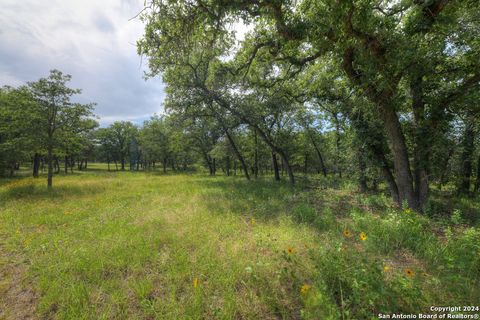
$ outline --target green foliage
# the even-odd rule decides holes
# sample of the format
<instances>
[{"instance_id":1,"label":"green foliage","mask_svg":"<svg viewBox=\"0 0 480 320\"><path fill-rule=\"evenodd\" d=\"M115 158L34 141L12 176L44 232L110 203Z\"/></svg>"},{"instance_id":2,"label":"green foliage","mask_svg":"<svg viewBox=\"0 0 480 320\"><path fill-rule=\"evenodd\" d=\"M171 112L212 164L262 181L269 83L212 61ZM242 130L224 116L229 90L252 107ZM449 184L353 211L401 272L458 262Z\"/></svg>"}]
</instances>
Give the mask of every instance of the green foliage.
<instances>
[{"instance_id":1,"label":"green foliage","mask_svg":"<svg viewBox=\"0 0 480 320\"><path fill-rule=\"evenodd\" d=\"M404 200L411 209L424 210L431 181L443 184L452 173L459 172L460 188L464 194L470 191L472 169L474 124L478 124L478 81L479 77L478 52L478 12L478 4L452 3L445 4L441 1L386 3L375 4L367 1L346 2L339 5L331 1L267 1L255 4L254 10L247 2L175 2L153 1L141 18L145 25L145 34L138 42L138 52L149 57L150 76L161 75L167 86L167 110L186 117L211 117L223 127L235 128L242 124L256 131L266 145L281 156L293 183L292 166L297 173L302 166L306 173L315 161L318 171L353 175L358 179L360 191L366 191L370 180L375 189L382 178L387 184L392 197L400 206ZM450 145L459 140L457 127L460 122L465 128L462 139L464 152L452 171L448 169L454 149ZM238 44L229 26L232 21L248 23L252 28ZM320 129L324 142L319 149L317 135Z\"/></svg>"},{"instance_id":2,"label":"green foliage","mask_svg":"<svg viewBox=\"0 0 480 320\"><path fill-rule=\"evenodd\" d=\"M29 160L31 154L31 150L37 147L39 140L37 133L39 126L38 122L39 118L38 107L30 91L25 87L21 87L17 89L6 87L0 89L0 165L0 175L4 175L6 169L10 170L10 176L15 168L16 164L22 161Z\"/></svg>"},{"instance_id":3,"label":"green foliage","mask_svg":"<svg viewBox=\"0 0 480 320\"><path fill-rule=\"evenodd\" d=\"M67 84L72 78L57 70L52 70L48 78L44 78L16 89L5 87L0 91L0 152L2 156L0 160L0 176L8 168L11 175L24 163L35 157L45 156L48 165L51 179L54 158L73 156L90 156L93 148L93 138L91 134L92 130L98 126L97 122L91 118L94 104L82 104L70 102L72 96L80 93L80 90L68 88Z\"/></svg>"}]
</instances>

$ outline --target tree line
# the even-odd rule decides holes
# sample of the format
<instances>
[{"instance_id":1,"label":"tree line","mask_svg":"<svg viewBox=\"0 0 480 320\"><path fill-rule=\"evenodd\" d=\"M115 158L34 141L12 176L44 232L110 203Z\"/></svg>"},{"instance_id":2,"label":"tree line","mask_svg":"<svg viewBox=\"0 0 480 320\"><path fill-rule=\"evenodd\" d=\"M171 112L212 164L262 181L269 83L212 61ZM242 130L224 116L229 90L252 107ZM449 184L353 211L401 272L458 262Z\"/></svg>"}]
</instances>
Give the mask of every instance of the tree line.
<instances>
[{"instance_id":1,"label":"tree line","mask_svg":"<svg viewBox=\"0 0 480 320\"><path fill-rule=\"evenodd\" d=\"M417 1L337 1L303 0L175 1L153 0L147 2L141 16L146 30L137 45L139 53L149 59L149 77L161 75L167 86L166 106L170 113L192 119L196 126L220 128L229 141L238 130L250 132L271 151L273 164L277 156L285 167L291 184L295 181L295 167L302 156L308 164L308 156L297 139L302 134L313 147L320 162L325 162L318 137L324 135L325 124L334 128L333 145L336 151L331 155L334 166L320 170L338 173L347 171L356 176L361 190L366 190L370 172L375 172L373 181L384 180L393 199L416 210L422 210L428 198L433 182L442 187L447 181L454 182L460 193L478 192L479 170L478 150L480 59L480 10L478 1L421 0ZM250 30L242 41L237 41L233 26L239 23L249 26ZM243 155L239 151L236 156L241 164ZM473 175L477 171L476 183Z\"/></svg>"}]
</instances>

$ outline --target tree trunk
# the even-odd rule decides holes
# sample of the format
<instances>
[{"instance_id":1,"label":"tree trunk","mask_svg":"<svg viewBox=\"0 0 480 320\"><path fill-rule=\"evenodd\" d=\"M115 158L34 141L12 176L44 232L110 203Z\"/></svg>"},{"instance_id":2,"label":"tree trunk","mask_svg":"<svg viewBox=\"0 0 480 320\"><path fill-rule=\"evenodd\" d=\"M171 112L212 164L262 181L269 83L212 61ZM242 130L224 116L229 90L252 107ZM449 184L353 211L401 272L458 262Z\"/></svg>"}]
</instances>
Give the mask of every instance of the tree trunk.
<instances>
[{"instance_id":1,"label":"tree trunk","mask_svg":"<svg viewBox=\"0 0 480 320\"><path fill-rule=\"evenodd\" d=\"M210 91L208 88L201 84L198 88L202 90L223 108L228 111L237 116L243 121L252 127L257 130L257 131L265 142L268 145L281 156L282 159L286 159L286 155L281 149L276 146L272 140L267 134L267 133L260 129L256 123L251 121L251 120L240 113L234 108L231 107L230 104L214 92ZM287 170L289 173L289 179L292 184L295 182L293 172L289 164Z\"/></svg>"},{"instance_id":2,"label":"tree trunk","mask_svg":"<svg viewBox=\"0 0 480 320\"><path fill-rule=\"evenodd\" d=\"M385 128L391 144L396 178L399 192L399 199L402 204L405 199L409 207L415 210L420 210L419 204L415 195L408 156L408 151L405 140L398 117L393 107L385 104L379 105L381 114L385 125Z\"/></svg>"},{"instance_id":3,"label":"tree trunk","mask_svg":"<svg viewBox=\"0 0 480 320\"><path fill-rule=\"evenodd\" d=\"M334 168L335 173L339 173L338 174L341 179L342 175L342 174L339 162L339 158L340 152L339 147L340 149L340 126L337 113L334 113L335 127L335 145L336 151L334 159L335 163L334 166L335 170Z\"/></svg>"},{"instance_id":4,"label":"tree trunk","mask_svg":"<svg viewBox=\"0 0 480 320\"><path fill-rule=\"evenodd\" d=\"M213 175L213 168L211 160L211 158L208 154L208 153L202 150L201 152L207 165L208 165L209 170L209 174L212 175Z\"/></svg>"},{"instance_id":5,"label":"tree trunk","mask_svg":"<svg viewBox=\"0 0 480 320\"><path fill-rule=\"evenodd\" d=\"M274 177L275 181L280 181L280 176L278 163L276 154L273 150L272 152L272 161L274 173Z\"/></svg>"},{"instance_id":6,"label":"tree trunk","mask_svg":"<svg viewBox=\"0 0 480 320\"><path fill-rule=\"evenodd\" d=\"M388 165L384 164L381 167L382 173L389 187L390 193L394 202L398 204L399 205L401 205L401 202L397 184L396 183L395 179Z\"/></svg>"},{"instance_id":7,"label":"tree trunk","mask_svg":"<svg viewBox=\"0 0 480 320\"><path fill-rule=\"evenodd\" d=\"M394 176L391 169L391 166L388 161L385 154L382 149L381 145L375 144L368 145L372 152L375 160L380 163L380 167L382 174L388 185L390 194L394 202L400 206L402 204L400 198L397 184Z\"/></svg>"},{"instance_id":8,"label":"tree trunk","mask_svg":"<svg viewBox=\"0 0 480 320\"><path fill-rule=\"evenodd\" d=\"M428 197L429 191L429 184L428 175L429 167L430 147L432 143L431 138L431 134L428 134L428 130L425 119L425 105L423 97L423 86L422 73L420 72L415 76L411 82L410 88L412 95L412 107L414 118L414 129L415 127L414 142L413 159L415 195L416 195L419 208L422 209Z\"/></svg>"},{"instance_id":9,"label":"tree trunk","mask_svg":"<svg viewBox=\"0 0 480 320\"><path fill-rule=\"evenodd\" d=\"M266 133L261 130L258 130L258 127L257 129L259 133L260 133L264 140L272 149L274 151L278 154L279 154L282 160L282 164L285 165L286 170L289 177L289 182L294 185L295 181L293 170L290 165L288 159L288 158L284 151L278 147L268 138Z\"/></svg>"},{"instance_id":10,"label":"tree trunk","mask_svg":"<svg viewBox=\"0 0 480 320\"><path fill-rule=\"evenodd\" d=\"M279 149L275 152L279 154L285 167L285 169L289 178L289 182L293 185L295 182L295 180L293 170L290 164L286 155L283 151Z\"/></svg>"},{"instance_id":11,"label":"tree trunk","mask_svg":"<svg viewBox=\"0 0 480 320\"><path fill-rule=\"evenodd\" d=\"M52 137L50 133L49 135L49 141L47 149L48 149L47 154L47 163L48 167L47 178L47 185L49 189L51 189L53 185L53 147L51 141Z\"/></svg>"},{"instance_id":12,"label":"tree trunk","mask_svg":"<svg viewBox=\"0 0 480 320\"><path fill-rule=\"evenodd\" d=\"M37 153L34 154L33 163L33 176L34 178L38 178L39 174L40 162L40 155Z\"/></svg>"},{"instance_id":13,"label":"tree trunk","mask_svg":"<svg viewBox=\"0 0 480 320\"><path fill-rule=\"evenodd\" d=\"M163 163L162 161L163 165L163 172L166 173L167 169L166 171L167 165L167 158L163 158Z\"/></svg>"},{"instance_id":14,"label":"tree trunk","mask_svg":"<svg viewBox=\"0 0 480 320\"><path fill-rule=\"evenodd\" d=\"M391 166L386 156L387 143L383 131L378 130L365 116L361 110L357 110L352 113L348 108L344 111L350 119L353 127L355 129L358 141L366 141L366 147L368 148L369 154L373 159L375 163L379 164L383 176L387 183L391 197L399 205L401 205L398 188L393 174L391 168Z\"/></svg>"},{"instance_id":15,"label":"tree trunk","mask_svg":"<svg viewBox=\"0 0 480 320\"><path fill-rule=\"evenodd\" d=\"M313 136L309 131L308 134L316 152L319 159L320 163L321 170L325 178L327 175L327 171L324 163L323 158L315 140ZM309 130L308 128L307 131Z\"/></svg>"},{"instance_id":16,"label":"tree trunk","mask_svg":"<svg viewBox=\"0 0 480 320\"><path fill-rule=\"evenodd\" d=\"M227 158L225 160L225 169L227 173L228 178L230 175L230 156L227 155Z\"/></svg>"},{"instance_id":17,"label":"tree trunk","mask_svg":"<svg viewBox=\"0 0 480 320\"><path fill-rule=\"evenodd\" d=\"M234 152L241 164L245 176L247 180L250 180L250 176L248 172L248 168L245 162L245 160L242 154L241 154L228 130L224 128L225 132L225 133ZM235 171L236 173L236 168Z\"/></svg>"},{"instance_id":18,"label":"tree trunk","mask_svg":"<svg viewBox=\"0 0 480 320\"><path fill-rule=\"evenodd\" d=\"M377 107L390 143L394 161L395 172L399 194L399 202L402 203L405 199L411 209L419 210L419 205L413 187L413 181L409 162L408 151L400 123L392 102L398 82L395 78L392 80L389 86L379 89L367 78L358 70L355 69L354 62L356 53L354 47L350 47L345 50L343 58L342 67L347 74L351 82L358 85L363 88L370 101L374 103Z\"/></svg>"},{"instance_id":19,"label":"tree trunk","mask_svg":"<svg viewBox=\"0 0 480 320\"><path fill-rule=\"evenodd\" d=\"M230 156L227 155L226 158L226 162L225 166L226 170L226 175L229 176L230 176Z\"/></svg>"},{"instance_id":20,"label":"tree trunk","mask_svg":"<svg viewBox=\"0 0 480 320\"><path fill-rule=\"evenodd\" d=\"M55 157L55 172L57 175L58 173L59 175L60 169L59 161L57 157Z\"/></svg>"}]
</instances>

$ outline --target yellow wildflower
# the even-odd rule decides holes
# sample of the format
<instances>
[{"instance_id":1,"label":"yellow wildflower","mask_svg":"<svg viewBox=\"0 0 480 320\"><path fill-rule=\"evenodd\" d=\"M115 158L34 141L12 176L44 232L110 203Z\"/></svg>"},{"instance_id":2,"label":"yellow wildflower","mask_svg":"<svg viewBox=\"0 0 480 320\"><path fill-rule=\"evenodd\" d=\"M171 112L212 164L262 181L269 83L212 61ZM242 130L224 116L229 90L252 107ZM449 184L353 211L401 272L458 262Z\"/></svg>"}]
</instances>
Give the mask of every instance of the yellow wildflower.
<instances>
[{"instance_id":1,"label":"yellow wildflower","mask_svg":"<svg viewBox=\"0 0 480 320\"><path fill-rule=\"evenodd\" d=\"M385 272L391 271L390 270L390 266L386 265L385 265L383 269L384 271Z\"/></svg>"},{"instance_id":2,"label":"yellow wildflower","mask_svg":"<svg viewBox=\"0 0 480 320\"><path fill-rule=\"evenodd\" d=\"M311 285L305 284L304 283L300 289L301 294L305 294L308 293L311 288Z\"/></svg>"},{"instance_id":3,"label":"yellow wildflower","mask_svg":"<svg viewBox=\"0 0 480 320\"><path fill-rule=\"evenodd\" d=\"M414 271L408 268L407 267L404 271L407 276L410 277L414 276Z\"/></svg>"},{"instance_id":4,"label":"yellow wildflower","mask_svg":"<svg viewBox=\"0 0 480 320\"><path fill-rule=\"evenodd\" d=\"M199 281L197 277L196 276L193 280L193 287L196 288L198 287L199 283Z\"/></svg>"},{"instance_id":5,"label":"yellow wildflower","mask_svg":"<svg viewBox=\"0 0 480 320\"><path fill-rule=\"evenodd\" d=\"M367 237L365 233L366 232L361 232L360 235L360 239L361 241L365 241Z\"/></svg>"},{"instance_id":6,"label":"yellow wildflower","mask_svg":"<svg viewBox=\"0 0 480 320\"><path fill-rule=\"evenodd\" d=\"M347 229L346 228L343 232L343 235L346 237L351 237L351 232Z\"/></svg>"},{"instance_id":7,"label":"yellow wildflower","mask_svg":"<svg viewBox=\"0 0 480 320\"><path fill-rule=\"evenodd\" d=\"M290 246L287 250L288 255L290 255L294 253L294 249L291 247Z\"/></svg>"}]
</instances>

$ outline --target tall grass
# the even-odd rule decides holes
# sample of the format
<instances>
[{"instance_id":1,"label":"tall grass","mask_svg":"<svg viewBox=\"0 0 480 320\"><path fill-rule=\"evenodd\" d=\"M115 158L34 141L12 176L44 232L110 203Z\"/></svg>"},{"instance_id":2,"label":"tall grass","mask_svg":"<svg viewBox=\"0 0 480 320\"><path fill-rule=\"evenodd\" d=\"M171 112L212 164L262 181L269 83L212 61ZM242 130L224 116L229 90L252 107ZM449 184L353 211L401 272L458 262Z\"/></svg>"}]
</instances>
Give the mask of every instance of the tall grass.
<instances>
[{"instance_id":1,"label":"tall grass","mask_svg":"<svg viewBox=\"0 0 480 320\"><path fill-rule=\"evenodd\" d=\"M6 266L25 265L24 281L20 285L10 271L4 271L0 294L5 316L15 318L11 286L31 286L36 293L32 299L36 317L66 319L109 319L146 318L169 319L340 319L373 319L378 312L405 312L426 311L429 305L467 304L479 300L480 248L480 229L442 225L416 213L395 209L382 195L360 196L348 189L324 188L306 190L264 180L248 182L240 178L129 172L109 172L95 170L84 173L56 177L53 190L49 193L44 182L28 178L10 180L0 185L0 238L3 270L16 270Z\"/></svg>"}]
</instances>

